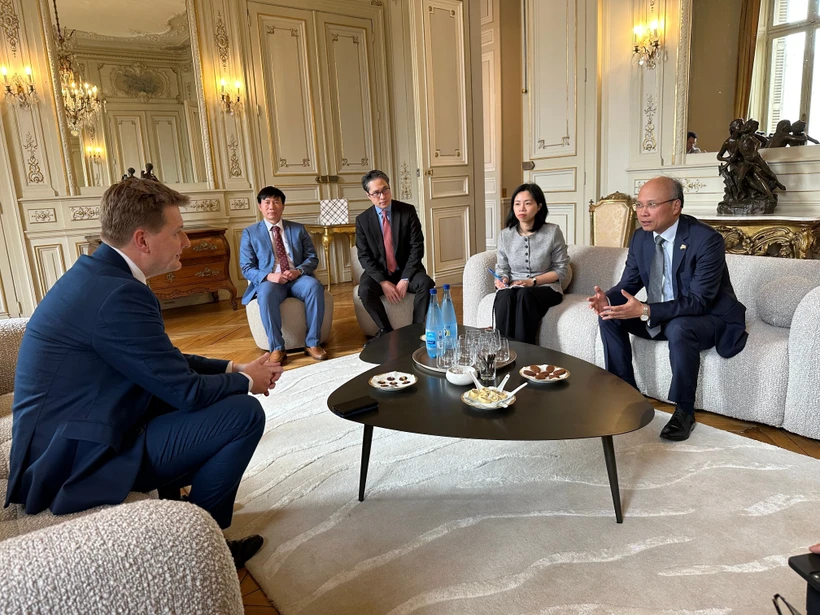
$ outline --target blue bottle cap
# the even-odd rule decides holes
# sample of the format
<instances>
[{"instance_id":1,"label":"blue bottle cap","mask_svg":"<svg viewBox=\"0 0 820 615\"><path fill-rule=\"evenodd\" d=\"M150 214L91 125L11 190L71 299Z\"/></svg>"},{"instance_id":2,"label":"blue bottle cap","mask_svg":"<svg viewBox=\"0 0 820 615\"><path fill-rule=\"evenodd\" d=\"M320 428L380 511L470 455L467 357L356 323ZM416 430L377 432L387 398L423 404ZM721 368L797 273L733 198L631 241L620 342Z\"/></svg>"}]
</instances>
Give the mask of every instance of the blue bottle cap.
<instances>
[{"instance_id":1,"label":"blue bottle cap","mask_svg":"<svg viewBox=\"0 0 820 615\"><path fill-rule=\"evenodd\" d=\"M450 289L450 285L448 284L444 284L443 287L444 290L448 290Z\"/></svg>"},{"instance_id":2,"label":"blue bottle cap","mask_svg":"<svg viewBox=\"0 0 820 615\"><path fill-rule=\"evenodd\" d=\"M436 295L437 293L437 289L435 288L431 288L429 292L432 295Z\"/></svg>"}]
</instances>

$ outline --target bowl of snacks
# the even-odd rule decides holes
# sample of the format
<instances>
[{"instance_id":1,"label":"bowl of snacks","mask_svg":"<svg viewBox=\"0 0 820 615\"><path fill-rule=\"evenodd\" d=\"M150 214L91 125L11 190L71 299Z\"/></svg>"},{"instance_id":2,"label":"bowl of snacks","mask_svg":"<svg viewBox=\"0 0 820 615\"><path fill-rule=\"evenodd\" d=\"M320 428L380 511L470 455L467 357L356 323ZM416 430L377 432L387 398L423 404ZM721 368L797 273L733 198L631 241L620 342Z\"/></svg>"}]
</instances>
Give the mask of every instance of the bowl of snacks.
<instances>
[{"instance_id":1,"label":"bowl of snacks","mask_svg":"<svg viewBox=\"0 0 820 615\"><path fill-rule=\"evenodd\" d=\"M557 383L568 379L570 375L569 371L558 366L547 364L537 364L524 367L519 370L519 374L524 378L534 383L540 384Z\"/></svg>"},{"instance_id":2,"label":"bowl of snacks","mask_svg":"<svg viewBox=\"0 0 820 615\"><path fill-rule=\"evenodd\" d=\"M465 386L473 384L473 379L471 374L476 374L475 368L467 365L456 365L449 368L446 372L446 378L448 382L458 386Z\"/></svg>"},{"instance_id":3,"label":"bowl of snacks","mask_svg":"<svg viewBox=\"0 0 820 615\"><path fill-rule=\"evenodd\" d=\"M462 394L461 398L464 403L473 407L481 409L490 409L505 408L514 403L516 398L507 391L502 391L493 387L483 387L479 389L472 389Z\"/></svg>"},{"instance_id":4,"label":"bowl of snacks","mask_svg":"<svg viewBox=\"0 0 820 615\"><path fill-rule=\"evenodd\" d=\"M396 391L404 389L411 386L416 383L418 379L414 374L402 372L394 371L376 375L370 378L368 382L374 388L384 391Z\"/></svg>"}]
</instances>

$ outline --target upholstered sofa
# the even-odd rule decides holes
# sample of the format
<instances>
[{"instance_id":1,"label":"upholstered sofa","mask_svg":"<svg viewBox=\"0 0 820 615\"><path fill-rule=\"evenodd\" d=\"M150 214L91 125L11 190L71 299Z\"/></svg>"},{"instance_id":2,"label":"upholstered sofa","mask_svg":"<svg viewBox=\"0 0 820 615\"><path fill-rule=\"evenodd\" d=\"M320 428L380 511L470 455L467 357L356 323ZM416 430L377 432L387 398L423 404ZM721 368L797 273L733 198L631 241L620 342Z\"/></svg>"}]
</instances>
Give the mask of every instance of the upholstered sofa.
<instances>
[{"instance_id":1,"label":"upholstered sofa","mask_svg":"<svg viewBox=\"0 0 820 615\"><path fill-rule=\"evenodd\" d=\"M820 261L727 255L726 260L738 299L747 307L746 320L749 337L745 350L731 359L723 359L712 349L702 352L696 404L697 408L744 420L763 423L816 439L820 438L820 267ZM580 358L604 367L604 356L596 316L588 307L586 298L591 295L596 284L605 290L620 280L627 253L627 249L587 246L569 246L573 275L561 304L551 309L541 323L539 344ZM493 250L470 257L464 272L463 320L466 325L491 326L494 289L487 267L494 267L496 255ZM666 401L671 377L667 343L633 338L633 352L637 383L641 391L648 396Z\"/></svg>"},{"instance_id":2,"label":"upholstered sofa","mask_svg":"<svg viewBox=\"0 0 820 615\"><path fill-rule=\"evenodd\" d=\"M157 500L154 496L134 493L122 505L98 508L70 515L55 516L48 511L28 516L18 504L0 511L0 613L56 613L72 615L86 615L100 613L213 613L242 615L243 611L238 579L231 556L219 527L205 511L192 504ZM0 494L4 501L8 481L11 440L14 368L26 321L22 319L0 321Z\"/></svg>"}]
</instances>

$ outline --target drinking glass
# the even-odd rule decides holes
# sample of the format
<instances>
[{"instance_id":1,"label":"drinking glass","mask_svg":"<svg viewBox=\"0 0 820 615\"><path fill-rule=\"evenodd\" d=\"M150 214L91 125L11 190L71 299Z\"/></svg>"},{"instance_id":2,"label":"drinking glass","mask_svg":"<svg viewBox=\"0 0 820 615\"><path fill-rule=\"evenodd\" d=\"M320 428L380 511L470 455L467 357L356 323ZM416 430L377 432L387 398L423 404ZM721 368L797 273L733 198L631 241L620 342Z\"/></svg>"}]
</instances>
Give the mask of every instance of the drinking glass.
<instances>
[{"instance_id":1,"label":"drinking glass","mask_svg":"<svg viewBox=\"0 0 820 615\"><path fill-rule=\"evenodd\" d=\"M496 354L498 349L492 336L482 334L479 343L477 357L477 366L481 380L489 385L494 383L496 375Z\"/></svg>"},{"instance_id":2,"label":"drinking glass","mask_svg":"<svg viewBox=\"0 0 820 615\"><path fill-rule=\"evenodd\" d=\"M509 341L507 338L501 337L500 342L496 356L497 362L502 363L509 361L510 357L510 352Z\"/></svg>"},{"instance_id":3,"label":"drinking glass","mask_svg":"<svg viewBox=\"0 0 820 615\"><path fill-rule=\"evenodd\" d=\"M438 351L436 359L436 366L440 369L447 369L456 364L457 353L458 345L457 340L451 337L441 337L438 344Z\"/></svg>"},{"instance_id":4,"label":"drinking glass","mask_svg":"<svg viewBox=\"0 0 820 615\"><path fill-rule=\"evenodd\" d=\"M475 347L472 346L465 336L461 335L458 340L457 345L456 365L474 367L476 360L476 354Z\"/></svg>"}]
</instances>

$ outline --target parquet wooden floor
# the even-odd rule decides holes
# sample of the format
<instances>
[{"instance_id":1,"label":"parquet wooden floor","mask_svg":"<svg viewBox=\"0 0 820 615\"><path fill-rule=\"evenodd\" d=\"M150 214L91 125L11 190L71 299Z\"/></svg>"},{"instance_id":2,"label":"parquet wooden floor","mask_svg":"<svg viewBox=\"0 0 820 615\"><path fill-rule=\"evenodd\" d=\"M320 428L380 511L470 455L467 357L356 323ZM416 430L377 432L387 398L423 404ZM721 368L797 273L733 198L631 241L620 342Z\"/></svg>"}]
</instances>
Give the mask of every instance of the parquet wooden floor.
<instances>
[{"instance_id":1,"label":"parquet wooden floor","mask_svg":"<svg viewBox=\"0 0 820 615\"><path fill-rule=\"evenodd\" d=\"M171 309L164 312L166 330L176 346L183 352L246 362L258 357L262 351L256 347L247 324L244 308L233 311L227 301L223 302ZM698 422L795 452L820 459L820 442L768 426L734 419L700 411L695 414ZM324 346L330 358L340 357L360 351L366 338L361 332L355 317L352 298L352 283L333 285L334 306L333 327L330 339ZM247 570L238 571L246 615L279 615ZM286 371L312 364L314 360L300 352L290 353ZM451 293L461 322L462 288L454 285ZM674 407L654 399L648 399L658 410L671 413Z\"/></svg>"}]
</instances>

